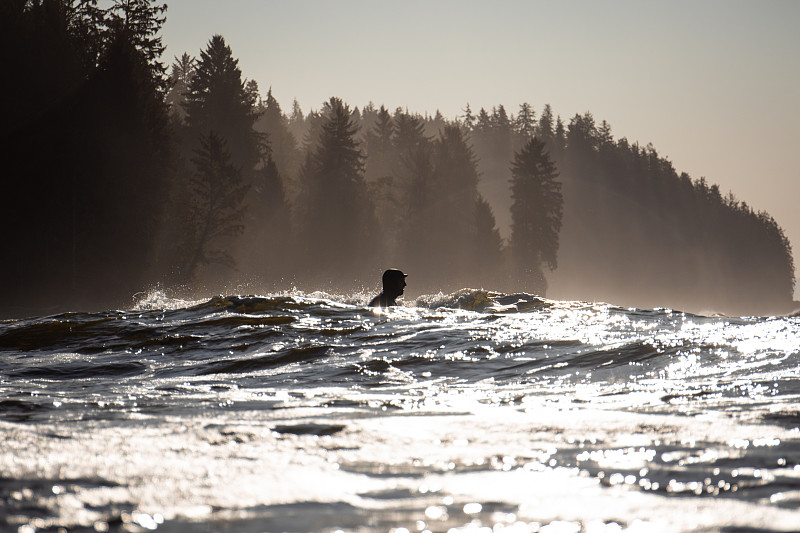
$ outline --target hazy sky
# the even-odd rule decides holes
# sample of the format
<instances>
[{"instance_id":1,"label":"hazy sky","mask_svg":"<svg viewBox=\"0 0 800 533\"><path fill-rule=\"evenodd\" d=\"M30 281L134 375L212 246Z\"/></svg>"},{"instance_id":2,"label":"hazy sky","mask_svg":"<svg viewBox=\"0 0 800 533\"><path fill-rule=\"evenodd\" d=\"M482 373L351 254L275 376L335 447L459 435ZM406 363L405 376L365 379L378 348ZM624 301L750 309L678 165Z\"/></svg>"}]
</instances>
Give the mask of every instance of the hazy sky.
<instances>
[{"instance_id":1,"label":"hazy sky","mask_svg":"<svg viewBox=\"0 0 800 533\"><path fill-rule=\"evenodd\" d=\"M800 33L800 0L547 1L515 0L472 1L464 0L358 1L170 0L163 32L167 62L184 52L197 56L214 33L223 35L237 57L244 76L258 81L263 93L269 87L286 112L296 97L305 111L318 108L333 95L358 108L370 102L432 115L438 108L447 119L459 116L468 101L474 111L502 104L515 115L521 102L530 102L538 113L547 102L566 122L577 113L591 111L597 121L608 120L615 138L626 137L643 145L652 142L659 154L671 160L678 171L719 184L723 194L730 191L755 209L769 211L788 234L800 272Z\"/></svg>"}]
</instances>

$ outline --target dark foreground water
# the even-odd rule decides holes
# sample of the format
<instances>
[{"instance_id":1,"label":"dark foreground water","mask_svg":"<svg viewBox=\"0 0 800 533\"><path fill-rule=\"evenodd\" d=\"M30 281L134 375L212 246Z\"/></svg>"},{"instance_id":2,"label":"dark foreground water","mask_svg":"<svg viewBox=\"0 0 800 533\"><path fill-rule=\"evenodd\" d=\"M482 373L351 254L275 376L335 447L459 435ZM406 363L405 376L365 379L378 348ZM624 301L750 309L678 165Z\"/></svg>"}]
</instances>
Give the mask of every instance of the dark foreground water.
<instances>
[{"instance_id":1,"label":"dark foreground water","mask_svg":"<svg viewBox=\"0 0 800 533\"><path fill-rule=\"evenodd\" d=\"M741 318L696 316L662 309L646 310L466 290L454 294L425 297L379 314L362 306L368 296L283 295L217 298L201 302L177 301L154 294L130 310L88 314L79 313L0 322L0 531L189 531L530 532L553 533L722 531L800 531L800 317Z\"/></svg>"}]
</instances>

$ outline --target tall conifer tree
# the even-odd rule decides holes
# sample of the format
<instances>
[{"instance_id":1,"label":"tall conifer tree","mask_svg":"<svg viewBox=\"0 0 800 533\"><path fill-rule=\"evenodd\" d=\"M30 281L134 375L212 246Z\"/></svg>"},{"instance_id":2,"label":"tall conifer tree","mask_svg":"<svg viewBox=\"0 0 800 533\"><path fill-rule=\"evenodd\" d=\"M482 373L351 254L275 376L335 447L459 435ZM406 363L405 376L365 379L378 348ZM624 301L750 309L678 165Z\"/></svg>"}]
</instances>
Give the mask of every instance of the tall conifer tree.
<instances>
[{"instance_id":1,"label":"tall conifer tree","mask_svg":"<svg viewBox=\"0 0 800 533\"><path fill-rule=\"evenodd\" d=\"M300 226L300 237L306 248L305 262L313 278L321 282L335 282L342 279L353 280L370 270L371 255L376 252L374 234L375 221L364 183L364 156L357 138L359 128L348 106L338 98L331 98L323 112L324 117L318 139L310 148L300 172L301 192L297 221Z\"/></svg>"},{"instance_id":2,"label":"tall conifer tree","mask_svg":"<svg viewBox=\"0 0 800 533\"><path fill-rule=\"evenodd\" d=\"M165 67L160 60L164 47L159 31L166 19L167 6L152 0L113 0L111 5L106 11L106 22L113 40L114 36L124 32L128 35L132 45L140 52L147 63L153 76L159 83L159 88L163 93L167 88L167 79L165 75ZM96 4L96 0L83 3L91 5Z\"/></svg>"},{"instance_id":3,"label":"tall conifer tree","mask_svg":"<svg viewBox=\"0 0 800 533\"><path fill-rule=\"evenodd\" d=\"M395 132L395 126L391 114L382 106L376 113L377 119L372 130L367 133L367 143L368 157L366 165L366 175L368 179L372 178L375 179L392 175L395 164L395 160L393 146L393 139Z\"/></svg>"},{"instance_id":4,"label":"tall conifer tree","mask_svg":"<svg viewBox=\"0 0 800 533\"><path fill-rule=\"evenodd\" d=\"M511 209L512 219L511 245L518 273L531 290L544 295L547 287L543 268L555 269L557 265L557 256L563 209L563 198L561 192L561 184L557 181L558 173L547 153L544 143L533 137L513 159L511 187L513 202Z\"/></svg>"},{"instance_id":5,"label":"tall conifer tree","mask_svg":"<svg viewBox=\"0 0 800 533\"><path fill-rule=\"evenodd\" d=\"M554 133L554 116L550 104L546 104L539 119L537 130L537 136L546 143L550 141Z\"/></svg>"},{"instance_id":6,"label":"tall conifer tree","mask_svg":"<svg viewBox=\"0 0 800 533\"><path fill-rule=\"evenodd\" d=\"M270 88L259 106L259 116L255 126L257 130L264 132L267 136L274 161L280 174L295 177L300 165L302 157L298 147L297 140L289 129L289 120L283 113L280 105L274 97Z\"/></svg>"},{"instance_id":7,"label":"tall conifer tree","mask_svg":"<svg viewBox=\"0 0 800 533\"><path fill-rule=\"evenodd\" d=\"M265 141L254 132L254 124L257 117L254 98L251 92L247 92L238 63L222 35L214 35L201 53L186 96L187 125L196 139L212 131L226 142L230 150L233 163L240 168L245 179L252 179L252 172L261 159Z\"/></svg>"},{"instance_id":8,"label":"tall conifer tree","mask_svg":"<svg viewBox=\"0 0 800 533\"><path fill-rule=\"evenodd\" d=\"M172 113L177 113L181 119L185 116L184 105L189 85L194 75L195 67L195 59L184 52L180 58L175 55L173 64L171 65L169 77L169 87L167 94L166 101L169 106Z\"/></svg>"},{"instance_id":9,"label":"tall conifer tree","mask_svg":"<svg viewBox=\"0 0 800 533\"><path fill-rule=\"evenodd\" d=\"M535 118L535 112L529 103L526 102L522 104L521 103L519 112L515 122L515 126L516 132L523 136L526 141L535 134L535 129L536 125Z\"/></svg>"},{"instance_id":10,"label":"tall conifer tree","mask_svg":"<svg viewBox=\"0 0 800 533\"><path fill-rule=\"evenodd\" d=\"M469 103L467 102L465 109L464 107L463 123L465 128L468 133L473 129L476 119L476 118L473 114Z\"/></svg>"}]
</instances>

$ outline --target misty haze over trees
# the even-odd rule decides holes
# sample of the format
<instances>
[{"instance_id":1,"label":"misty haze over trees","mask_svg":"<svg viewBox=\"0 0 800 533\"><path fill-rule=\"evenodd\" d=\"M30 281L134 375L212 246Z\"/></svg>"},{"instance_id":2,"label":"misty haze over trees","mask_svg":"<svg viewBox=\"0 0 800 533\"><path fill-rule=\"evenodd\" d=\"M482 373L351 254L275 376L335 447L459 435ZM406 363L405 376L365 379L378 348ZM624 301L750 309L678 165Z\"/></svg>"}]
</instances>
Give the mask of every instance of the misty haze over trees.
<instances>
[{"instance_id":1,"label":"misty haze over trees","mask_svg":"<svg viewBox=\"0 0 800 533\"><path fill-rule=\"evenodd\" d=\"M306 115L296 100L286 113L270 92L245 77L224 37L215 34L198 54L177 56L168 72L161 60L163 47L158 36L166 8L147 0L114 1L101 8L95 0L6 0L0 8L0 36L6 71L15 73L2 86L2 151L4 208L0 214L6 252L0 271L4 315L128 304L133 294L159 286L184 291L324 289L338 292L374 288L384 267L398 267L410 273L409 291L417 294L471 287L509 292L522 291L562 298L736 313L771 313L789 310L795 282L790 244L776 221L705 181L680 173L652 147L613 138L609 124L585 112L564 121L548 106L538 111L525 102L510 114L503 105L475 111L467 104L462 116L451 119L369 104L360 109L334 97Z\"/></svg>"}]
</instances>

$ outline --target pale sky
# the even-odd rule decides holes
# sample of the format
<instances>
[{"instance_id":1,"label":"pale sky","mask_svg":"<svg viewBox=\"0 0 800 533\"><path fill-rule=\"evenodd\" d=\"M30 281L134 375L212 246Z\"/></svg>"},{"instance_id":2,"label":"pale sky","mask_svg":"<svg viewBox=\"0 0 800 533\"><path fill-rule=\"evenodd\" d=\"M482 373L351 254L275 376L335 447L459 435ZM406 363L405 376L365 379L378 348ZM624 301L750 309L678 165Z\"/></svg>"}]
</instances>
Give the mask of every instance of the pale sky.
<instances>
[{"instance_id":1,"label":"pale sky","mask_svg":"<svg viewBox=\"0 0 800 533\"><path fill-rule=\"evenodd\" d=\"M516 114L520 103L529 102L538 113L548 102L567 124L571 116L588 111L611 124L614 137L652 145L680 171L719 185L723 194L730 191L755 209L769 212L789 236L800 275L800 33L800 0L547 1L501 0L312 1L308 0L170 0L163 32L166 63L185 52L197 57L213 34L224 35L246 78L256 80L264 93L268 87L286 112L296 97L304 111L318 108L333 95L356 108L368 103L433 115L437 109L450 120L462 114L467 101L474 111L503 104L508 112Z\"/></svg>"}]
</instances>

